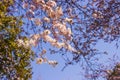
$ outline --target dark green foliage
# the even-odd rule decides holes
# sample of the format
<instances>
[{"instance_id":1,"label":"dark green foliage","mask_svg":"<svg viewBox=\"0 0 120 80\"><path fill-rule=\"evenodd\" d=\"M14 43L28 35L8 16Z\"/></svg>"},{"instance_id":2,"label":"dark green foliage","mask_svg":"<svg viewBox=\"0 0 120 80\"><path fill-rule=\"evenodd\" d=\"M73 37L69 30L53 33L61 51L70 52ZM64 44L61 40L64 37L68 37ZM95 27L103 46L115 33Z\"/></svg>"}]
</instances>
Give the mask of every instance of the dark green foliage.
<instances>
[{"instance_id":1,"label":"dark green foliage","mask_svg":"<svg viewBox=\"0 0 120 80\"><path fill-rule=\"evenodd\" d=\"M17 17L9 16L7 15L8 11L8 7L13 4L13 0L2 0L2 1L0 0L0 80L2 79L5 80L3 79L7 80L5 79L12 80L26 80L30 79L32 74L31 70L31 66L30 63L33 58L33 52L29 49L31 48L26 48L22 46L18 46L18 44L16 40L17 40L19 36L20 38L20 31L21 33L20 26L22 25L22 21Z\"/></svg>"}]
</instances>

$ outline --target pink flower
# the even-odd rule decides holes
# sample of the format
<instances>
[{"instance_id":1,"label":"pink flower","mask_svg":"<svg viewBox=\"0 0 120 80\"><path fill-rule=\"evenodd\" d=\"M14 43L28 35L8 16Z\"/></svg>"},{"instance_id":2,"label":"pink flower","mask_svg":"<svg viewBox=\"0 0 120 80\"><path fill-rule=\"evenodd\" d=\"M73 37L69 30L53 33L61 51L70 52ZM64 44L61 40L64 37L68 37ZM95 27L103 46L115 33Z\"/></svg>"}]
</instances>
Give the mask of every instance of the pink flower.
<instances>
[{"instance_id":1,"label":"pink flower","mask_svg":"<svg viewBox=\"0 0 120 80\"><path fill-rule=\"evenodd\" d=\"M37 46L38 42L38 40L30 39L29 43L31 43L29 44L35 47Z\"/></svg>"},{"instance_id":2,"label":"pink flower","mask_svg":"<svg viewBox=\"0 0 120 80\"><path fill-rule=\"evenodd\" d=\"M48 23L50 22L50 19L46 17L44 17L43 20Z\"/></svg>"},{"instance_id":3,"label":"pink flower","mask_svg":"<svg viewBox=\"0 0 120 80\"><path fill-rule=\"evenodd\" d=\"M38 18L34 20L34 23L38 26L40 26L42 23L40 19Z\"/></svg>"},{"instance_id":4,"label":"pink flower","mask_svg":"<svg viewBox=\"0 0 120 80\"><path fill-rule=\"evenodd\" d=\"M28 3L23 3L23 6L21 6L25 9L28 8Z\"/></svg>"},{"instance_id":5,"label":"pink flower","mask_svg":"<svg viewBox=\"0 0 120 80\"><path fill-rule=\"evenodd\" d=\"M57 41L48 35L45 35L43 38L44 40L50 43L55 43Z\"/></svg>"},{"instance_id":6,"label":"pink flower","mask_svg":"<svg viewBox=\"0 0 120 80\"><path fill-rule=\"evenodd\" d=\"M72 24L73 20L72 22L72 19L68 18L65 18L65 21L71 24Z\"/></svg>"},{"instance_id":7,"label":"pink flower","mask_svg":"<svg viewBox=\"0 0 120 80\"><path fill-rule=\"evenodd\" d=\"M37 58L36 61L37 64L42 64L43 63L43 59L41 58Z\"/></svg>"},{"instance_id":8,"label":"pink flower","mask_svg":"<svg viewBox=\"0 0 120 80\"><path fill-rule=\"evenodd\" d=\"M54 1L49 0L47 3L47 5L51 7L55 7L56 6L56 2Z\"/></svg>"},{"instance_id":9,"label":"pink flower","mask_svg":"<svg viewBox=\"0 0 120 80\"><path fill-rule=\"evenodd\" d=\"M72 33L71 28L68 28L67 31L68 35L71 35Z\"/></svg>"},{"instance_id":10,"label":"pink flower","mask_svg":"<svg viewBox=\"0 0 120 80\"><path fill-rule=\"evenodd\" d=\"M51 9L49 9L47 13L49 17L54 19L55 17L56 19L56 15L55 11L54 11Z\"/></svg>"},{"instance_id":11,"label":"pink flower","mask_svg":"<svg viewBox=\"0 0 120 80\"><path fill-rule=\"evenodd\" d=\"M33 5L30 5L30 9L33 11L37 8Z\"/></svg>"},{"instance_id":12,"label":"pink flower","mask_svg":"<svg viewBox=\"0 0 120 80\"><path fill-rule=\"evenodd\" d=\"M61 7L57 7L56 10L56 14L57 18L58 18L63 15L63 12Z\"/></svg>"},{"instance_id":13,"label":"pink flower","mask_svg":"<svg viewBox=\"0 0 120 80\"><path fill-rule=\"evenodd\" d=\"M55 47L60 48L62 48L65 44L64 43L56 42Z\"/></svg>"},{"instance_id":14,"label":"pink flower","mask_svg":"<svg viewBox=\"0 0 120 80\"><path fill-rule=\"evenodd\" d=\"M44 30L42 34L42 35L46 35L45 36L50 34L51 33L50 30L46 29L48 30Z\"/></svg>"},{"instance_id":15,"label":"pink flower","mask_svg":"<svg viewBox=\"0 0 120 80\"><path fill-rule=\"evenodd\" d=\"M49 60L48 63L49 64L53 66L54 67L59 63L57 61Z\"/></svg>"},{"instance_id":16,"label":"pink flower","mask_svg":"<svg viewBox=\"0 0 120 80\"><path fill-rule=\"evenodd\" d=\"M36 40L40 38L40 34L35 34L31 36L32 39Z\"/></svg>"},{"instance_id":17,"label":"pink flower","mask_svg":"<svg viewBox=\"0 0 120 80\"><path fill-rule=\"evenodd\" d=\"M44 0L33 0L33 2L40 4L38 3L43 4L45 3Z\"/></svg>"},{"instance_id":18,"label":"pink flower","mask_svg":"<svg viewBox=\"0 0 120 80\"><path fill-rule=\"evenodd\" d=\"M68 50L71 51L76 52L78 51L71 46L71 45L66 42L65 41L65 45L63 47Z\"/></svg>"},{"instance_id":19,"label":"pink flower","mask_svg":"<svg viewBox=\"0 0 120 80\"><path fill-rule=\"evenodd\" d=\"M92 15L94 18L98 18L98 14L97 13L93 13Z\"/></svg>"}]
</instances>

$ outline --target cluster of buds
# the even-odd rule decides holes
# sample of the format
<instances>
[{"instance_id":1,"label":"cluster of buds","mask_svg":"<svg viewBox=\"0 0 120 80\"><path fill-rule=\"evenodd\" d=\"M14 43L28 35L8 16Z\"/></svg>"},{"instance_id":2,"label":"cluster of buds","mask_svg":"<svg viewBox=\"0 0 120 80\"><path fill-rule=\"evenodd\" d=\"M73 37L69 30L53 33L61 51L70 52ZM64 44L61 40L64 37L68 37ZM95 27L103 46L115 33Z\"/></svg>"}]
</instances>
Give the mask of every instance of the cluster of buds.
<instances>
[{"instance_id":1,"label":"cluster of buds","mask_svg":"<svg viewBox=\"0 0 120 80\"><path fill-rule=\"evenodd\" d=\"M29 39L29 44L35 46L37 46L38 43L40 38L40 34L34 34L33 36L32 34L30 41Z\"/></svg>"},{"instance_id":2,"label":"cluster of buds","mask_svg":"<svg viewBox=\"0 0 120 80\"><path fill-rule=\"evenodd\" d=\"M48 64L53 66L54 68L58 63L58 62L54 60L48 60L45 58L37 58L36 61L37 64L48 63Z\"/></svg>"},{"instance_id":3,"label":"cluster of buds","mask_svg":"<svg viewBox=\"0 0 120 80\"><path fill-rule=\"evenodd\" d=\"M36 26L40 26L42 23L40 19L38 18L36 19L34 19L34 24L35 22Z\"/></svg>"},{"instance_id":4,"label":"cluster of buds","mask_svg":"<svg viewBox=\"0 0 120 80\"><path fill-rule=\"evenodd\" d=\"M70 18L65 18L65 21L71 24L73 23L73 20Z\"/></svg>"},{"instance_id":5,"label":"cluster of buds","mask_svg":"<svg viewBox=\"0 0 120 80\"><path fill-rule=\"evenodd\" d=\"M59 33L59 35L63 35L66 39L67 40L71 40L72 36L71 38L72 33L71 29L66 27L66 24L64 23L56 22L58 23L54 23L53 26L54 29L58 29Z\"/></svg>"},{"instance_id":6,"label":"cluster of buds","mask_svg":"<svg viewBox=\"0 0 120 80\"><path fill-rule=\"evenodd\" d=\"M53 66L54 68L58 63L58 62L54 60L49 60L48 63L49 64Z\"/></svg>"},{"instance_id":7,"label":"cluster of buds","mask_svg":"<svg viewBox=\"0 0 120 80\"><path fill-rule=\"evenodd\" d=\"M43 0L34 0L32 1L36 4L33 5L39 5L39 8L40 6L42 10L46 11L49 17L53 19L57 19L61 17L63 14L62 8L61 7L57 7L57 5L55 1L51 0L49 0L46 2ZM53 9L54 7L55 9L56 10Z\"/></svg>"},{"instance_id":8,"label":"cluster of buds","mask_svg":"<svg viewBox=\"0 0 120 80\"><path fill-rule=\"evenodd\" d=\"M58 64L57 61L53 60L48 60L48 59L44 57L44 55L46 52L46 50L44 48L40 54L40 58L37 58L36 61L37 64L47 63L53 66L54 67Z\"/></svg>"},{"instance_id":9,"label":"cluster of buds","mask_svg":"<svg viewBox=\"0 0 120 80\"><path fill-rule=\"evenodd\" d=\"M32 36L29 43L32 45L36 46L37 45L40 38L44 39L44 41L48 42L53 46L57 47L58 48L62 48L62 47L70 51L76 52L76 50L69 44L65 41L60 42L54 38L53 38L49 35L51 34L50 30L45 30L40 34L36 34Z\"/></svg>"},{"instance_id":10,"label":"cluster of buds","mask_svg":"<svg viewBox=\"0 0 120 80\"><path fill-rule=\"evenodd\" d=\"M64 48L70 51L76 51L68 42L72 39L71 34L72 36L72 32L71 29L66 27L66 23L70 23L71 24L73 23L72 18L67 18L63 19L62 23L61 20L61 18L63 14L62 6L61 8L59 5L59 8L54 0L47 0L49 1L41 0L33 0L33 5L32 3L29 7L29 14L27 15L31 14L29 15L34 15L34 11L37 9L41 9L46 12L47 15L45 15L47 16L42 18L44 19L33 19L35 24L38 26L42 24L42 21L49 23L51 22L52 26L50 27L54 30L52 31L48 29L43 31L42 33L33 35L30 40L29 43L34 46L37 46L39 39L41 38L45 41L50 43L51 45L56 47L59 48ZM28 7L27 4L28 3L24 4L24 8L27 8ZM53 37L49 36L52 34L53 34ZM57 35L57 39L55 38ZM41 8L36 8L39 7Z\"/></svg>"}]
</instances>

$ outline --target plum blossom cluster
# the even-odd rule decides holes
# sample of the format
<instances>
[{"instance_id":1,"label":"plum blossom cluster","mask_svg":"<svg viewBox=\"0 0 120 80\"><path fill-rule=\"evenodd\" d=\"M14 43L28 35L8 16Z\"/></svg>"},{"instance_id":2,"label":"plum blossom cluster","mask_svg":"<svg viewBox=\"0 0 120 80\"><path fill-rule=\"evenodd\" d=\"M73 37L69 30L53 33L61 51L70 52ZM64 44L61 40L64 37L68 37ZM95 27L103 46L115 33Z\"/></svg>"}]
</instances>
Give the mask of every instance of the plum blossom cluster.
<instances>
[{"instance_id":1,"label":"plum blossom cluster","mask_svg":"<svg viewBox=\"0 0 120 80\"><path fill-rule=\"evenodd\" d=\"M44 39L44 41L48 42L53 46L57 47L58 48L62 48L62 47L70 51L72 51L76 52L76 50L69 44L65 41L61 42L60 42L54 38L51 37L50 34L51 33L50 30L44 30L44 32L41 32L43 33L33 35L30 40L30 44L34 45L35 47L38 43L40 38Z\"/></svg>"},{"instance_id":2,"label":"plum blossom cluster","mask_svg":"<svg viewBox=\"0 0 120 80\"><path fill-rule=\"evenodd\" d=\"M64 17L62 17L64 12L63 13L62 7L58 6L57 5L55 1L56 0L47 0L49 1L41 0L32 0L33 2L29 7L27 2L26 1L23 5L23 8L28 10L26 14L26 17L30 20L34 21L34 22L36 26L40 26L44 23L50 24L50 28L43 30L44 31L38 34L33 34L30 38L29 43L28 41L29 45L35 46L35 48L38 44L40 39L42 39L46 42L48 42L53 46L60 49L61 48L63 48L69 51L76 52L77 52L77 50L73 48L70 44L70 42L72 39L72 33L71 28L68 27L67 24L72 24L73 22L72 18ZM58 63L55 61L50 61L45 58L41 56L39 56L41 57L37 59L37 63L40 64L44 62L54 66ZM42 18L38 18L37 16L37 18L33 17L35 15L35 11L37 11L39 9L45 12L46 14ZM45 51L44 53L46 53ZM43 52L42 53L43 55Z\"/></svg>"},{"instance_id":3,"label":"plum blossom cluster","mask_svg":"<svg viewBox=\"0 0 120 80\"><path fill-rule=\"evenodd\" d=\"M41 0L32 0L33 2L34 3L30 5L27 14L26 12L26 16L31 18L37 26L42 24L42 21L47 23L51 23L52 24L51 29L44 30L42 33L38 34L36 34L32 35L31 39L30 40L30 44L34 46L37 46L38 43L41 38L45 40L44 41L48 42L53 46L57 47L58 48L64 48L70 51L78 52L69 44L70 39L71 41L72 39L72 32L70 28L66 26L68 25L65 24L69 23L72 24L72 22L73 22L71 18L60 18L63 16L63 12L62 7L59 6L59 8L54 0L47 0L49 1ZM43 19L37 18L38 19L34 18L34 19L30 17L34 16L35 13L34 13L36 9L40 9L46 12L46 16L42 18ZM28 7L28 3L24 3L23 6L23 8L27 9ZM53 37L50 36L53 35ZM60 20L63 19L62 21Z\"/></svg>"},{"instance_id":4,"label":"plum blossom cluster","mask_svg":"<svg viewBox=\"0 0 120 80\"><path fill-rule=\"evenodd\" d=\"M37 58L36 61L37 64L48 63L48 64L53 66L54 68L58 63L58 62L54 60L49 60L46 58Z\"/></svg>"},{"instance_id":5,"label":"plum blossom cluster","mask_svg":"<svg viewBox=\"0 0 120 80\"><path fill-rule=\"evenodd\" d=\"M44 57L44 54L47 52L45 51L47 50L43 49L40 55L40 58L37 58L36 61L37 64L48 63L48 64L53 66L54 68L58 63L58 62L54 60L48 60L48 59Z\"/></svg>"}]
</instances>

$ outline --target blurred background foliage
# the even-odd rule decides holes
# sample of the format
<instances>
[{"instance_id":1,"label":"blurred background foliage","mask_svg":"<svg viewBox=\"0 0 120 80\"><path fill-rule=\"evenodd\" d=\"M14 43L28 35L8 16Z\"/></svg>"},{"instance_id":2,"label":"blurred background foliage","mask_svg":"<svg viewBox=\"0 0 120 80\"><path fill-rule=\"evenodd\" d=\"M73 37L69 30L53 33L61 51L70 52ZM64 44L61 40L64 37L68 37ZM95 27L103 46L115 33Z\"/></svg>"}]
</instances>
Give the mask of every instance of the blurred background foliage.
<instances>
[{"instance_id":1,"label":"blurred background foliage","mask_svg":"<svg viewBox=\"0 0 120 80\"><path fill-rule=\"evenodd\" d=\"M34 55L30 48L26 48L22 46L19 46L16 40L16 39L20 37L24 39L24 41L28 39L27 38L23 36L20 36L21 31L20 27L21 27L23 23L21 19L20 20L20 16L16 17L7 15L7 14L9 11L9 7L14 4L14 1L12 0L0 0L0 80L27 80L31 78L32 75L31 68L32 70L31 65L31 59L32 61L34 57L33 57Z\"/></svg>"}]
</instances>

